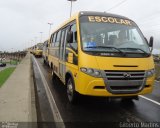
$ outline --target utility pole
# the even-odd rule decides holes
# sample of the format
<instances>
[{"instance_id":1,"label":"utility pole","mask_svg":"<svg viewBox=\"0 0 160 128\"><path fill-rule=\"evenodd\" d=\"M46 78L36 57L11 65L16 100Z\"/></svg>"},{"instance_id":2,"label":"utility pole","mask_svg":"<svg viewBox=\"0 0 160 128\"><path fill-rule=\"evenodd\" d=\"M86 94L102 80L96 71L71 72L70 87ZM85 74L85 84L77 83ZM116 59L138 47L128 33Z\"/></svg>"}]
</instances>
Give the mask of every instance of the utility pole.
<instances>
[{"instance_id":1,"label":"utility pole","mask_svg":"<svg viewBox=\"0 0 160 128\"><path fill-rule=\"evenodd\" d=\"M49 36L50 38L51 30L51 26L54 24L49 22L48 25L49 23Z\"/></svg>"},{"instance_id":2,"label":"utility pole","mask_svg":"<svg viewBox=\"0 0 160 128\"><path fill-rule=\"evenodd\" d=\"M76 0L67 0L71 2L70 12L70 16L71 18L72 10L72 2L78 1Z\"/></svg>"},{"instance_id":3,"label":"utility pole","mask_svg":"<svg viewBox=\"0 0 160 128\"><path fill-rule=\"evenodd\" d=\"M40 43L42 43L42 36L43 32L40 32Z\"/></svg>"},{"instance_id":4,"label":"utility pole","mask_svg":"<svg viewBox=\"0 0 160 128\"><path fill-rule=\"evenodd\" d=\"M37 42L37 37L35 37L35 46ZM34 41L33 44L34 46Z\"/></svg>"}]
</instances>

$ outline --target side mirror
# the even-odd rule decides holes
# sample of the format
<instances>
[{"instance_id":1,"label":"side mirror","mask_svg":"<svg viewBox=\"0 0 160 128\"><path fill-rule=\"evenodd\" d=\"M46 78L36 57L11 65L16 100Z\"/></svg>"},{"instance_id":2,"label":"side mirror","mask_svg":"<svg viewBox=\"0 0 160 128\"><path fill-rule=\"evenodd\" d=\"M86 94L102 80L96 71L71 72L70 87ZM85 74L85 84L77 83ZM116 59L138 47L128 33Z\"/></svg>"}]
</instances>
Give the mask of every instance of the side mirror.
<instances>
[{"instance_id":1,"label":"side mirror","mask_svg":"<svg viewBox=\"0 0 160 128\"><path fill-rule=\"evenodd\" d=\"M72 31L68 31L67 34L67 42L69 43L73 43L73 32Z\"/></svg>"},{"instance_id":2,"label":"side mirror","mask_svg":"<svg viewBox=\"0 0 160 128\"><path fill-rule=\"evenodd\" d=\"M152 49L150 49L152 52L153 48L153 37L151 35L149 42L149 47Z\"/></svg>"},{"instance_id":3,"label":"side mirror","mask_svg":"<svg viewBox=\"0 0 160 128\"><path fill-rule=\"evenodd\" d=\"M151 35L149 42L149 47L153 47L153 37Z\"/></svg>"}]
</instances>

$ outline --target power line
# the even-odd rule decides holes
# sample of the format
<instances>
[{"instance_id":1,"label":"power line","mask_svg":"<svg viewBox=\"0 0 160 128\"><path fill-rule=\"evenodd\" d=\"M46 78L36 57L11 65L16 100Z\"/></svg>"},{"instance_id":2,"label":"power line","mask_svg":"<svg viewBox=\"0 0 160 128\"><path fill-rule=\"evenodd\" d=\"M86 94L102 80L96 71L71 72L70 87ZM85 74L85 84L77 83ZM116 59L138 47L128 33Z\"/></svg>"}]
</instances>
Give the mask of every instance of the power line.
<instances>
[{"instance_id":1,"label":"power line","mask_svg":"<svg viewBox=\"0 0 160 128\"><path fill-rule=\"evenodd\" d=\"M109 11L119 6L127 1L128 0L124 0L122 1L119 3L118 3L107 10L108 11Z\"/></svg>"}]
</instances>

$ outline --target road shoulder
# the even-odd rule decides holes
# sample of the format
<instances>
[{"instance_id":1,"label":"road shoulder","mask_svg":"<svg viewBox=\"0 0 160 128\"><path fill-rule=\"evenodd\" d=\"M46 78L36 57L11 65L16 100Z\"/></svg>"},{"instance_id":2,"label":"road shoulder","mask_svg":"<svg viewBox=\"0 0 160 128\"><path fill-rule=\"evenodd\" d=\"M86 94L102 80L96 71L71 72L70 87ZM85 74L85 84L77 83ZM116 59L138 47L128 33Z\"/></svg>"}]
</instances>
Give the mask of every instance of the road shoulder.
<instances>
[{"instance_id":1,"label":"road shoulder","mask_svg":"<svg viewBox=\"0 0 160 128\"><path fill-rule=\"evenodd\" d=\"M1 114L0 118L0 122L24 122L36 122L37 120L35 104L34 87L33 81L33 77L31 63L30 54L27 54L26 56L18 66L9 78L2 87L1 89L0 87L0 114Z\"/></svg>"}]
</instances>

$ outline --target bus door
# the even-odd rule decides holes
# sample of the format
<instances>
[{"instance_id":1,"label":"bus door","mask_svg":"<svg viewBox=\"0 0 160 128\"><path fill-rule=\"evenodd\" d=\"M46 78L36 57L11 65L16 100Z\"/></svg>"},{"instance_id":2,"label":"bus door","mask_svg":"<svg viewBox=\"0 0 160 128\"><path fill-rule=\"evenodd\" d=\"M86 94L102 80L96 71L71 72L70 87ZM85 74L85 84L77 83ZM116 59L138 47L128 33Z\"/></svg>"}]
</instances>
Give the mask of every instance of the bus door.
<instances>
[{"instance_id":1,"label":"bus door","mask_svg":"<svg viewBox=\"0 0 160 128\"><path fill-rule=\"evenodd\" d=\"M76 22L74 21L70 23L70 26L65 27L67 28L62 29L61 42L59 50L60 51L59 54L60 52L59 56L60 54L59 59L60 59L59 64L59 76L63 79L61 80L65 81L65 77L66 67L65 63L67 62L74 65L78 66L78 56L74 55L75 52L77 54L78 51L77 36ZM73 42L71 43L67 43L67 33L70 29L73 33ZM73 61L71 62L67 59L69 55L70 52L73 55L71 60Z\"/></svg>"},{"instance_id":2,"label":"bus door","mask_svg":"<svg viewBox=\"0 0 160 128\"><path fill-rule=\"evenodd\" d=\"M61 40L59 50L59 73L60 79L61 77L63 81L65 78L65 49L66 39L67 31L68 27L67 27L63 29L62 28Z\"/></svg>"}]
</instances>

